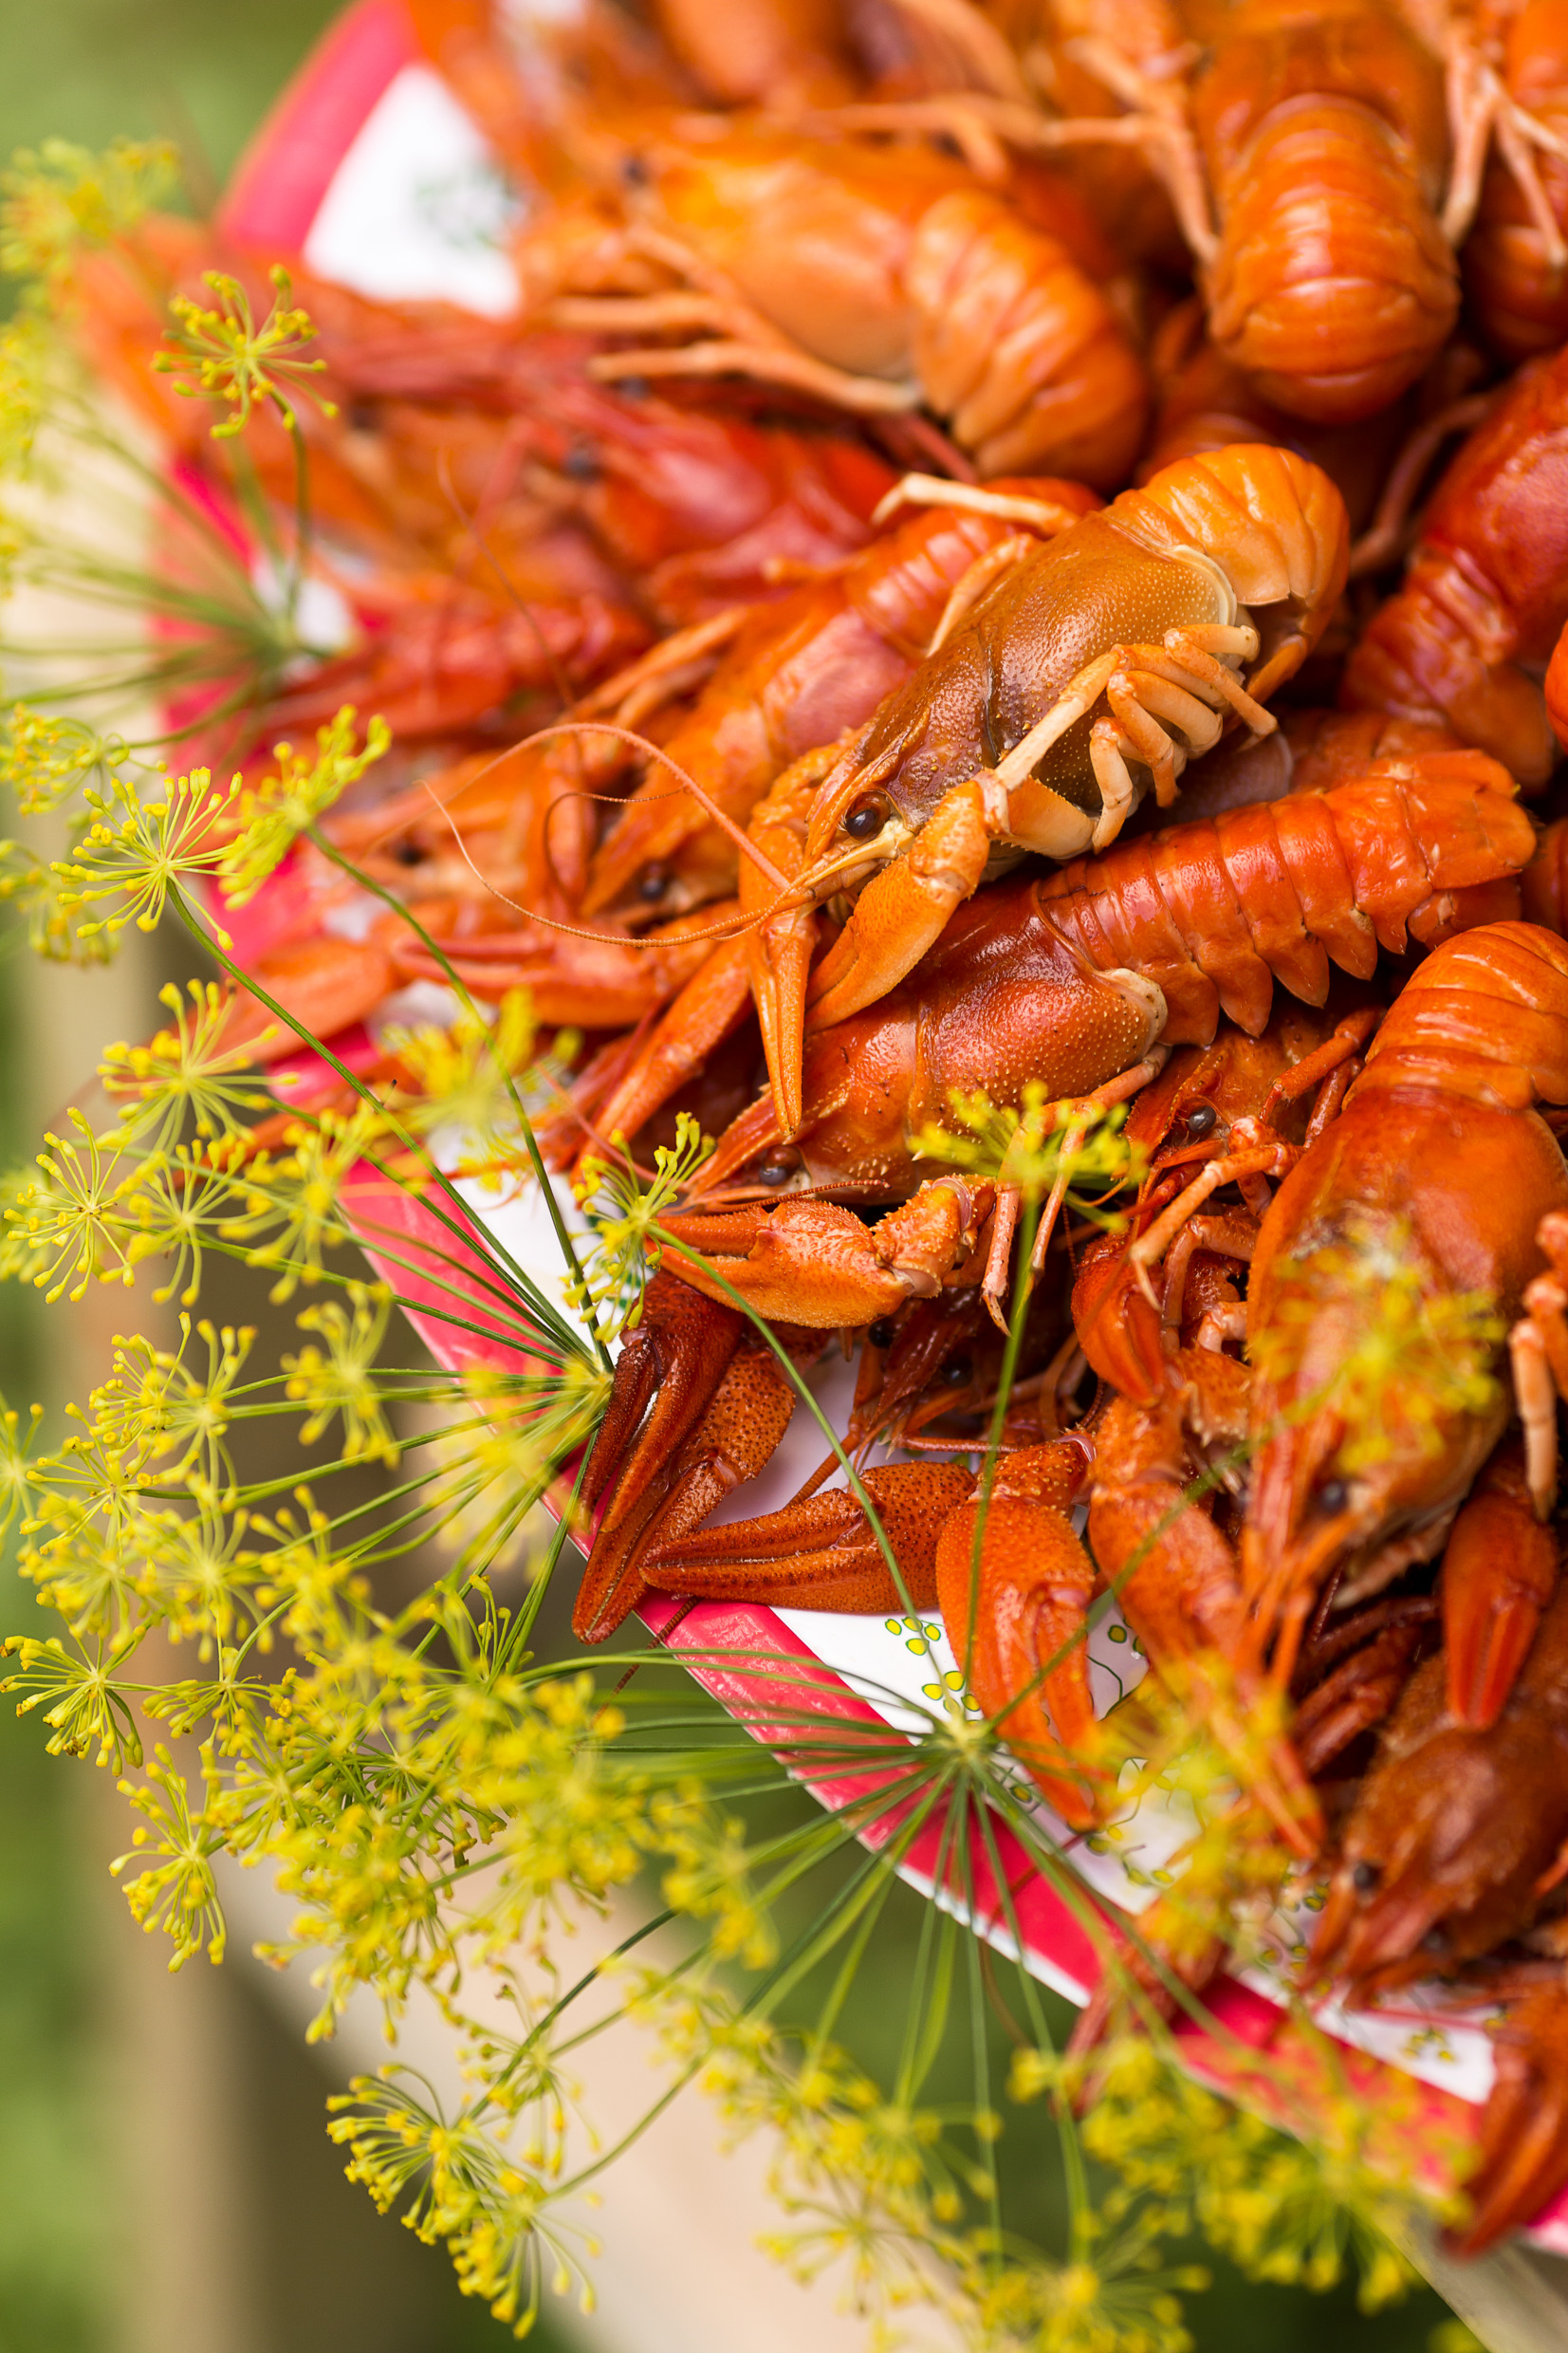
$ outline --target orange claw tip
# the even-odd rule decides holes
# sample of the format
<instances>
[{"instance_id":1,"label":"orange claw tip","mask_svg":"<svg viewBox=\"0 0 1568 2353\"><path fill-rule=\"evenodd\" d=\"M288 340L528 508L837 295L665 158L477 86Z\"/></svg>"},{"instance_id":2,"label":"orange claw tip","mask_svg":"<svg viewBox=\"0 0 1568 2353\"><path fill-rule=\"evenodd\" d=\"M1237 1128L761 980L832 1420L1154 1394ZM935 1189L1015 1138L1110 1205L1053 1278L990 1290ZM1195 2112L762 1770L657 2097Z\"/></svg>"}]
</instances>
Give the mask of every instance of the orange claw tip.
<instances>
[{"instance_id":1,"label":"orange claw tip","mask_svg":"<svg viewBox=\"0 0 1568 2353\"><path fill-rule=\"evenodd\" d=\"M970 1692L1056 1811L1075 1828L1091 1828L1098 1816L1085 1784L1098 1729L1082 1637L1094 1586L1094 1566L1062 1510L1034 1492L1001 1492L1001 1481L980 1529L978 1505L968 1502L948 1517L935 1550L936 1594L953 1653L967 1672ZM1020 1486L1049 1485L1022 1467L1017 1474ZM1028 1457L1014 1457L1001 1469L1003 1480ZM1029 1450L1042 1458L1054 1450Z\"/></svg>"},{"instance_id":2,"label":"orange claw tip","mask_svg":"<svg viewBox=\"0 0 1568 2353\"><path fill-rule=\"evenodd\" d=\"M1449 1714L1456 1722L1482 1731L1489 1729L1502 1714L1534 1641L1541 1614L1540 1603L1517 1600L1509 1604L1494 1603L1486 1618L1478 1621L1472 1618L1456 1624L1446 1611L1445 1625Z\"/></svg>"},{"instance_id":3,"label":"orange claw tip","mask_svg":"<svg viewBox=\"0 0 1568 2353\"><path fill-rule=\"evenodd\" d=\"M664 1540L678 1546L740 1483L758 1474L774 1455L794 1410L794 1390L767 1348L747 1342L722 1361L717 1347L704 1362L686 1370L701 1412L682 1443L671 1450L640 1433L635 1464L638 1476L622 1481L598 1529L574 1613L574 1627L581 1640L597 1642L613 1631L651 1588L644 1566L652 1548Z\"/></svg>"}]
</instances>

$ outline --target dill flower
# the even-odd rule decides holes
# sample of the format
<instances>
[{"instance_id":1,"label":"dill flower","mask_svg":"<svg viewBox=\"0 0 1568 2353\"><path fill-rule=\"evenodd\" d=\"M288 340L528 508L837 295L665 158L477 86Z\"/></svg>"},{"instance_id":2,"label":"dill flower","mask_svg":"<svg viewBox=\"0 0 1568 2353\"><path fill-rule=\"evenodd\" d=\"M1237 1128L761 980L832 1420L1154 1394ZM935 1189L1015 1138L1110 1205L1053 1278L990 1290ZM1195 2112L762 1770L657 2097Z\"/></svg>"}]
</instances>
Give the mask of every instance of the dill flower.
<instances>
[{"instance_id":1,"label":"dill flower","mask_svg":"<svg viewBox=\"0 0 1568 2353\"><path fill-rule=\"evenodd\" d=\"M92 1281L134 1281L133 1249L140 1225L131 1202L142 1180L141 1169L112 1151L106 1156L84 1115L73 1108L67 1115L71 1132L65 1139L47 1132L45 1139L48 1148L35 1161L42 1176L24 1182L0 1210L8 1234L14 1235L29 1268L30 1279L51 1304L65 1294L79 1302Z\"/></svg>"},{"instance_id":2,"label":"dill flower","mask_svg":"<svg viewBox=\"0 0 1568 2353\"><path fill-rule=\"evenodd\" d=\"M914 1155L977 1173L1038 1204L1055 1195L1100 1224L1116 1228L1122 1220L1103 1209L1100 1197L1138 1181L1147 1163L1140 1150L1123 1137L1127 1106L1106 1107L1090 1100L1052 1099L1040 1081L1025 1084L1022 1107L996 1106L985 1090L951 1090L950 1101L959 1132L927 1121L914 1139Z\"/></svg>"},{"instance_id":3,"label":"dill flower","mask_svg":"<svg viewBox=\"0 0 1568 2353\"><path fill-rule=\"evenodd\" d=\"M579 1200L596 1239L584 1263L585 1298L607 1311L612 1333L636 1325L648 1274L648 1254L660 1215L684 1190L714 1147L692 1114L678 1114L673 1147L655 1147L654 1176L646 1188L640 1185L628 1155L625 1165L611 1164L592 1156L584 1158L577 1187Z\"/></svg>"},{"instance_id":4,"label":"dill flower","mask_svg":"<svg viewBox=\"0 0 1568 2353\"><path fill-rule=\"evenodd\" d=\"M482 2121L481 2103L469 2103L449 2121L427 2087L410 2070L387 2068L378 2078L357 2078L348 2094L332 2099L331 2136L350 2148L349 2177L364 2183L382 2213L408 2200L401 2219L426 2243L447 2240L463 2288L487 2303L494 2317L526 2336L537 2314L545 2279L558 2295L580 2284L581 2309L591 2312L594 2299L579 2254L554 2219L547 2168L522 2164Z\"/></svg>"},{"instance_id":5,"label":"dill flower","mask_svg":"<svg viewBox=\"0 0 1568 2353\"><path fill-rule=\"evenodd\" d=\"M323 1272L323 1251L349 1240L353 1231L342 1204L342 1190L359 1164L388 1133L387 1118L378 1108L360 1101L347 1113L326 1110L315 1122L301 1125L292 1151L278 1158L263 1154L242 1172L243 1208L219 1228L225 1241L250 1242L247 1264L280 1270L270 1296L276 1304L289 1299L300 1284L312 1285Z\"/></svg>"},{"instance_id":6,"label":"dill flower","mask_svg":"<svg viewBox=\"0 0 1568 2353\"><path fill-rule=\"evenodd\" d=\"M115 1684L114 1676L120 1654L90 1656L79 1648L69 1650L56 1636L43 1641L13 1636L0 1645L0 1658L15 1658L22 1663L0 1685L0 1691L21 1695L15 1711L20 1717L40 1710L50 1732L46 1751L54 1755L85 1755L96 1749L96 1762L121 1773L127 1761L139 1766L142 1753L129 1693Z\"/></svg>"},{"instance_id":7,"label":"dill flower","mask_svg":"<svg viewBox=\"0 0 1568 2353\"><path fill-rule=\"evenodd\" d=\"M204 1829L199 1814L193 1820L187 1788L168 1750L159 1745L149 1767L147 1785L119 1785L143 1820L133 1833L133 1848L111 1862L110 1872L120 1878L133 1862L143 1866L125 1881L125 1893L133 1914L147 1932L161 1928L175 1945L168 1968L175 1973L206 1946L210 1960L221 1962L226 1947L226 1931L211 1861L220 1842Z\"/></svg>"},{"instance_id":8,"label":"dill flower","mask_svg":"<svg viewBox=\"0 0 1568 2353\"><path fill-rule=\"evenodd\" d=\"M484 1570L500 1565L520 1536L524 1523L564 1461L591 1439L609 1399L612 1377L596 1362L567 1354L553 1370L536 1377L498 1376L475 1367L461 1377L461 1396L467 1411L439 1431L434 1439L437 1465L430 1505L438 1521L437 1542L457 1554L457 1569Z\"/></svg>"},{"instance_id":9,"label":"dill flower","mask_svg":"<svg viewBox=\"0 0 1568 2353\"><path fill-rule=\"evenodd\" d=\"M528 1099L520 1083L534 1065L537 1031L528 991L519 989L506 991L490 1023L474 1007L463 1007L449 1028L428 1024L413 1029L390 1024L381 1033L382 1051L396 1058L405 1091L400 1102L405 1122L416 1133L430 1133L438 1127L454 1131L464 1139L459 1173L486 1174L520 1157L519 1117ZM563 1042L569 1053L571 1037Z\"/></svg>"},{"instance_id":10,"label":"dill flower","mask_svg":"<svg viewBox=\"0 0 1568 2353\"><path fill-rule=\"evenodd\" d=\"M395 1469L399 1452L386 1418L375 1371L391 1314L392 1293L388 1287L349 1284L346 1304L329 1300L303 1310L296 1320L301 1329L320 1334L325 1349L313 1345L280 1360L286 1378L285 1394L291 1401L303 1403L308 1415L300 1431L302 1443L314 1444L337 1414L342 1417L344 1461L380 1460Z\"/></svg>"},{"instance_id":11,"label":"dill flower","mask_svg":"<svg viewBox=\"0 0 1568 2353\"><path fill-rule=\"evenodd\" d=\"M21 314L0 327L0 478L23 475L28 471L37 435L46 417L47 397L46 380L48 346L42 322L29 314Z\"/></svg>"},{"instance_id":12,"label":"dill flower","mask_svg":"<svg viewBox=\"0 0 1568 2353\"><path fill-rule=\"evenodd\" d=\"M169 306L177 324L173 333L176 350L157 353L153 367L175 377L175 389L185 397L215 399L233 411L212 427L213 438L231 438L245 429L257 403L271 402L287 431L297 431L297 418L289 395L306 388L305 380L325 370L325 361L300 356L317 332L305 310L291 306L292 282L287 269L275 264L268 273L274 292L272 307L258 326L247 290L232 276L209 270L203 281L218 297L218 307L204 306L190 297L175 295ZM317 393L316 400L325 417L336 417L336 405ZM194 367L194 380L188 380L179 371Z\"/></svg>"},{"instance_id":13,"label":"dill flower","mask_svg":"<svg viewBox=\"0 0 1568 2353\"><path fill-rule=\"evenodd\" d=\"M170 141L137 141L121 137L99 155L61 139L47 139L38 150L18 150L9 170L0 175L0 271L36 282L46 293L58 293L69 279L80 250L104 246L132 230L174 191L177 178L177 155Z\"/></svg>"},{"instance_id":14,"label":"dill flower","mask_svg":"<svg viewBox=\"0 0 1568 2353\"><path fill-rule=\"evenodd\" d=\"M0 781L12 791L24 815L54 809L90 781L103 782L125 762L126 747L119 739L105 738L86 723L72 716L44 714L20 702L12 707L0 738Z\"/></svg>"},{"instance_id":15,"label":"dill flower","mask_svg":"<svg viewBox=\"0 0 1568 2353\"><path fill-rule=\"evenodd\" d=\"M253 1069L252 1047L225 1047L231 991L213 982L190 982L185 997L173 983L161 990L158 1000L172 1016L172 1027L159 1030L148 1045L113 1044L106 1049L97 1074L106 1095L119 1110L114 1135L126 1148L134 1144L154 1153L172 1151L188 1127L202 1140L239 1136L248 1124L246 1116L270 1107L272 1098Z\"/></svg>"},{"instance_id":16,"label":"dill flower","mask_svg":"<svg viewBox=\"0 0 1568 2353\"><path fill-rule=\"evenodd\" d=\"M239 778L224 792L213 788L210 770L200 767L184 777L163 779L161 798L144 800L123 774L115 773L105 788L89 787L83 796L90 815L72 857L51 867L61 883L59 908L75 918L80 939L111 938L133 923L143 932L155 931L163 917L171 891L187 880L220 871L228 851ZM106 912L81 920L81 910L102 907Z\"/></svg>"},{"instance_id":17,"label":"dill flower","mask_svg":"<svg viewBox=\"0 0 1568 2353\"><path fill-rule=\"evenodd\" d=\"M207 1319L194 1327L189 1314L180 1315L181 1345L176 1353L158 1349L143 1336L116 1337L110 1379L91 1393L89 1428L96 1439L157 1468L163 1483L189 1484L203 1499L225 1494L231 1483L231 1469L224 1450L237 1389L256 1335L251 1327L216 1327ZM206 1349L205 1368L194 1362L193 1339Z\"/></svg>"},{"instance_id":18,"label":"dill flower","mask_svg":"<svg viewBox=\"0 0 1568 2353\"><path fill-rule=\"evenodd\" d=\"M1328 2288L1355 2266L1363 2308L1374 2309L1404 2294L1416 2276L1392 2244L1384 2226L1397 2227L1411 2206L1432 2203L1407 2162L1400 2168L1400 2120L1385 2115L1374 2126L1356 2102L1337 2101L1323 2131L1296 2140L1196 2084L1141 2037L1113 2043L1098 2056L1096 2099L1081 2124L1085 2149L1116 2171L1130 2186L1187 2204L1206 2236L1251 2278Z\"/></svg>"},{"instance_id":19,"label":"dill flower","mask_svg":"<svg viewBox=\"0 0 1568 2353\"><path fill-rule=\"evenodd\" d=\"M1486 1413L1497 1394L1496 1353L1506 1333L1492 1295L1484 1291L1455 1292L1440 1288L1417 1250L1408 1221L1394 1220L1391 1226L1354 1232L1346 1242L1325 1245L1279 1271L1282 1293L1275 1326L1256 1337L1253 1360L1269 1379L1290 1367L1300 1348L1300 1337L1329 1302L1345 1315L1351 1325L1327 1389L1315 1392L1302 1411L1332 1403L1348 1433L1336 1460L1348 1474L1369 1470L1411 1444L1428 1454L1441 1450L1446 1420Z\"/></svg>"},{"instance_id":20,"label":"dill flower","mask_svg":"<svg viewBox=\"0 0 1568 2353\"><path fill-rule=\"evenodd\" d=\"M245 905L278 866L300 835L386 751L392 739L385 721L377 715L369 721L362 747L355 749L357 713L346 704L318 732L316 757L296 752L289 743L277 743L272 753L278 768L257 787L241 786L230 821L240 828L216 863L226 898L233 906Z\"/></svg>"}]
</instances>

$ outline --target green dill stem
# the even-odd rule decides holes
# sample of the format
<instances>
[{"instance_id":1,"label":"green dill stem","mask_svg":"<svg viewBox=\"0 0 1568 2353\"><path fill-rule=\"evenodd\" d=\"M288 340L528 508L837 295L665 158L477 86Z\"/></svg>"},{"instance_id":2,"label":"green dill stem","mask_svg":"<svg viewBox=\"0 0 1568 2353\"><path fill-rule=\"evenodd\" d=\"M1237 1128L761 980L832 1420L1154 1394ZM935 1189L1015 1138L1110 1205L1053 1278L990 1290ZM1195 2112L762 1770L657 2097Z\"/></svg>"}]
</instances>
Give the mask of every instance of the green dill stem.
<instances>
[{"instance_id":1,"label":"green dill stem","mask_svg":"<svg viewBox=\"0 0 1568 2353\"><path fill-rule=\"evenodd\" d=\"M381 1259L462 1299L469 1296L453 1281L433 1275L430 1267L403 1256L392 1244L403 1238L398 1232L367 1220L360 1232L345 1225L330 1239L362 1244L362 1235L378 1237L373 1244ZM483 1324L427 1301L418 1309L419 1314L491 1344L507 1337L495 1327L503 1321L503 1310L494 1310L495 1323ZM251 1268L267 1269L277 1264L259 1252L258 1248L209 1234L201 1243L201 1249ZM504 1303L505 1314L514 1322L518 1343L538 1343L546 1337L516 1308L513 1295L498 1281L487 1277L482 1286ZM314 1282L343 1289L352 1288L361 1278L323 1266L310 1269ZM568 1335L570 1354L580 1354L575 1335ZM454 1226L440 1211L434 1212L451 1229ZM514 1376L519 1379L544 1378L541 1376ZM550 1366L550 1359L539 1360Z\"/></svg>"},{"instance_id":2,"label":"green dill stem","mask_svg":"<svg viewBox=\"0 0 1568 2353\"><path fill-rule=\"evenodd\" d=\"M517 2047L513 2054L485 2092L474 2112L477 2118L497 2104L496 2096L569 2005L600 1980L609 1962L618 1960L652 1935L674 1922L680 1916L670 1907L655 1914L620 1941L603 1959L594 1964L542 2014Z\"/></svg>"},{"instance_id":3,"label":"green dill stem","mask_svg":"<svg viewBox=\"0 0 1568 2353\"><path fill-rule=\"evenodd\" d=\"M950 1994L951 1968L950 1935L958 1924L933 1901L922 1907L921 1928L909 1984L903 2045L893 2095L901 2104L912 2105L932 2065L946 2029ZM941 1825L932 1883L939 1888L948 1884L950 1852L957 1835L964 1799L961 1794L957 1804L949 1803ZM939 1935L944 1938L940 1995L933 2003L927 1994L932 1962L932 1946Z\"/></svg>"},{"instance_id":4,"label":"green dill stem","mask_svg":"<svg viewBox=\"0 0 1568 2353\"><path fill-rule=\"evenodd\" d=\"M866 1852L850 1877L761 1980L743 2005L743 2012L768 2015L826 1952L830 1951L858 1915L867 1888L896 1872L900 1859L914 1842L945 1790L940 1782L926 1791L885 1845ZM815 1867L815 1860L807 1855L784 1885L791 1884L807 1869Z\"/></svg>"},{"instance_id":5,"label":"green dill stem","mask_svg":"<svg viewBox=\"0 0 1568 2353\"><path fill-rule=\"evenodd\" d=\"M532 1125L524 1107L512 1073L507 1073L507 1082L527 1152L560 1246L573 1278L593 1341L605 1370L612 1362L599 1323L597 1307L589 1295L583 1271L539 1151ZM472 996L448 957L406 905L347 860L314 824L306 829L307 837L326 857L400 917L439 964L462 1004L476 1021L483 1020Z\"/></svg>"},{"instance_id":6,"label":"green dill stem","mask_svg":"<svg viewBox=\"0 0 1568 2353\"><path fill-rule=\"evenodd\" d=\"M1072 2106L1059 2084L1052 2089L1052 2109L1057 2127L1068 2203L1069 2246L1074 2259L1081 2258L1088 2243L1094 2211L1081 2142ZM1018 1957L1018 1973L1030 2025L1040 2047L1054 2050L1054 2041L1024 1956L1028 1950L1018 1917L1010 1877L1003 1866L989 1806L977 1806L993 1879Z\"/></svg>"},{"instance_id":7,"label":"green dill stem","mask_svg":"<svg viewBox=\"0 0 1568 2353\"><path fill-rule=\"evenodd\" d=\"M884 1874L879 1886L872 1886L861 1908L862 1917L841 1962L838 1974L819 2011L813 2037L814 2046L820 2052L829 2042L893 1889L895 1874Z\"/></svg>"},{"instance_id":8,"label":"green dill stem","mask_svg":"<svg viewBox=\"0 0 1568 2353\"><path fill-rule=\"evenodd\" d=\"M966 1837L958 1844L964 1881L964 1899L970 1929L968 1946L971 2053L974 2107L976 2116L989 2109L990 2061L988 2029L989 2010L980 1963L981 1935L976 1925L978 1911L974 1882L972 1843ZM999 2172L993 2158L987 2159L987 2200L993 2241L988 2267L995 2272L1004 2261ZM960 1811L967 1807L967 1799L960 1799Z\"/></svg>"},{"instance_id":9,"label":"green dill stem","mask_svg":"<svg viewBox=\"0 0 1568 2353\"><path fill-rule=\"evenodd\" d=\"M290 627L297 631L299 608L309 566L313 541L313 513L309 472L309 454L297 410L280 394L277 398L292 440L295 479L295 547L289 572L286 609Z\"/></svg>"},{"instance_id":10,"label":"green dill stem","mask_svg":"<svg viewBox=\"0 0 1568 2353\"><path fill-rule=\"evenodd\" d=\"M515 1639L520 1645L527 1642L565 1546L572 1536L572 1525L579 1504L591 1451L585 1442L570 1493L561 1514L544 1563L535 1578L515 1621Z\"/></svg>"}]
</instances>

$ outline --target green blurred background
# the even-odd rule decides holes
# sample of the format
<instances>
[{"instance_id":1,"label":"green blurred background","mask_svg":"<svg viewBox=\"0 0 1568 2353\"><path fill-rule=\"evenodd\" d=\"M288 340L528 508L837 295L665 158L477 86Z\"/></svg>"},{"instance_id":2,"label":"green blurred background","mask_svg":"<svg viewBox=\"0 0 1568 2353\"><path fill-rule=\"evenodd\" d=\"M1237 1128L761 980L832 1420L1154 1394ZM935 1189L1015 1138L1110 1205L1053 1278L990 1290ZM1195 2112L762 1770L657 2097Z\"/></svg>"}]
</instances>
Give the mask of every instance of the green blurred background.
<instances>
[{"instance_id":1,"label":"green blurred background","mask_svg":"<svg viewBox=\"0 0 1568 2353\"><path fill-rule=\"evenodd\" d=\"M0 1715L0 2353L475 2353L509 2340L456 2290L443 2259L375 2215L323 2133L326 2081L244 1968L194 1966L170 1993L160 1982L161 1957L134 1935L103 1866L124 1834L104 1779L45 1758L39 1728ZM173 136L191 157L195 187L220 185L255 125L336 8L319 0L0 0L0 156L53 135L98 146L119 132ZM1346 2353L1426 2353L1445 2308L1428 2294L1373 2321L1358 2316L1349 2291L1326 2299L1247 2286L1222 2273L1210 2296L1192 2300L1191 2320L1203 2353L1304 2353L1331 2339ZM0 963L0 1144L9 1160L30 1154L46 1102L21 1038L21 967ZM26 1302L0 1287L0 1384L14 1401L49 1390ZM148 2225L144 2176L162 2168L174 2184L175 2210ZM32 1600L8 1574L0 1632L28 1624ZM680 2353L652 2341L615 2353ZM745 2315L735 2314L734 2347L746 2353Z\"/></svg>"}]
</instances>

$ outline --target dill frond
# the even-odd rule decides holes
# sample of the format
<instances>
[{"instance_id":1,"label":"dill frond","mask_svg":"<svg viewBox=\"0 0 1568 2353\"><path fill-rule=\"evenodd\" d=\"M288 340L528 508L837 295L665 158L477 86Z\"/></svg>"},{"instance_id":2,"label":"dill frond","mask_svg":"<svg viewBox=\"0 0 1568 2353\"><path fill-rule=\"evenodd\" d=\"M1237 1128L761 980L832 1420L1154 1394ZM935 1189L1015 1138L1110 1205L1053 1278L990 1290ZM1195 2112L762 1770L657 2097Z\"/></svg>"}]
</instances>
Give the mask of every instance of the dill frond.
<instances>
[{"instance_id":1,"label":"dill frond","mask_svg":"<svg viewBox=\"0 0 1568 2353\"><path fill-rule=\"evenodd\" d=\"M61 139L46 139L37 150L18 149L0 179L0 271L29 282L40 297L56 297L66 289L80 251L106 246L134 230L148 213L173 194L178 176L176 152L168 141L136 141L121 136L100 154Z\"/></svg>"}]
</instances>

